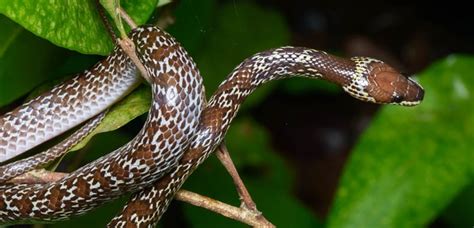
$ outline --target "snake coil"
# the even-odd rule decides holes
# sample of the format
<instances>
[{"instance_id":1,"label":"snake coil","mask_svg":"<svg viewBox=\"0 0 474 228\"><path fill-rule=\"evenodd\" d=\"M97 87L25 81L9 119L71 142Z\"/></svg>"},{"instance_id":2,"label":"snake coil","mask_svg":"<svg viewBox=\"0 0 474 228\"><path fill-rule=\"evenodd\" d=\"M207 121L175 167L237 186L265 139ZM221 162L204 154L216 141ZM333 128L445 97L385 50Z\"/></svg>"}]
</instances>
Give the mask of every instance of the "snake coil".
<instances>
[{"instance_id":1,"label":"snake coil","mask_svg":"<svg viewBox=\"0 0 474 228\"><path fill-rule=\"evenodd\" d=\"M195 168L202 163L223 139L242 102L260 85L269 81L298 75L309 78L328 80L337 84L355 98L374 103L391 103L410 106L418 104L423 98L423 89L414 81L402 75L388 65L378 60L364 57L354 57L350 59L339 58L317 50L298 47L284 47L261 52L245 60L235 68L205 105L202 81L195 63L182 47L168 34L153 26L142 26L132 31L130 37L135 42L137 54L150 76L153 100L145 125L133 140L122 147L75 171L59 181L47 184L26 184L18 185L4 184L0 186L0 223L13 222L49 221L65 219L88 211L127 192L135 192L130 201L118 216L108 225L116 227L153 225L166 209L174 194ZM81 122L68 120L72 115L81 117L82 122L102 111L89 112L92 108L105 103L97 88L108 89L108 85L118 86L118 81L123 81L122 77L128 77L127 82L111 99L117 99L137 83L135 67L120 49L116 48L112 55L89 70L0 118L0 146L7 144L0 152L15 154L20 141L28 139L29 132L28 123L21 122L26 112L32 114L29 121L44 127L44 135L56 135ZM55 129L54 117L60 118L62 122L70 122L65 129ZM103 82L93 81L94 76L102 78ZM60 102L65 98L69 98L69 102ZM61 110L74 109L70 113ZM97 75L103 73L108 76Z\"/></svg>"}]
</instances>

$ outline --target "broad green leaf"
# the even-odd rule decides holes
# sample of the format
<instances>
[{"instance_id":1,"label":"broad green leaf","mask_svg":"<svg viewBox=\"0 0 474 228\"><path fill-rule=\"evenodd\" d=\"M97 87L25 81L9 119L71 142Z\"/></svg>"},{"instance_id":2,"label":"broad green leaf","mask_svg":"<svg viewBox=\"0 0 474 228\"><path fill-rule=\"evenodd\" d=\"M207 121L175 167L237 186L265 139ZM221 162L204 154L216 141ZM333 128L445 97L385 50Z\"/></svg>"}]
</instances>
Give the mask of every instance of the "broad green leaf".
<instances>
[{"instance_id":1,"label":"broad green leaf","mask_svg":"<svg viewBox=\"0 0 474 228\"><path fill-rule=\"evenodd\" d=\"M446 207L457 194L473 181L474 173L474 152L474 101L472 97L474 93L474 79L472 75L473 57L463 56L450 56L444 60L436 63L420 75L420 80L425 89L425 99L419 107L409 108L391 106L384 107L361 138L348 163L343 177L328 221L329 227L413 227L426 226Z\"/></svg>"},{"instance_id":2,"label":"broad green leaf","mask_svg":"<svg viewBox=\"0 0 474 228\"><path fill-rule=\"evenodd\" d=\"M139 25L146 23L148 19L149 19L153 12L158 6L160 1L158 0L120 0L121 7L125 9L125 10L132 18Z\"/></svg>"},{"instance_id":3,"label":"broad green leaf","mask_svg":"<svg viewBox=\"0 0 474 228\"><path fill-rule=\"evenodd\" d=\"M113 44L99 18L94 1L72 0L66 2L62 0L26 0L22 1L0 0L0 13L5 15L36 35L48 40L57 45L63 47L83 53L107 55L112 49ZM121 2L123 7L138 24L143 24L151 14L157 5L158 0L125 0Z\"/></svg>"},{"instance_id":4,"label":"broad green leaf","mask_svg":"<svg viewBox=\"0 0 474 228\"><path fill-rule=\"evenodd\" d=\"M171 1L173 0L162 0L158 2L157 7L160 7L166 5L173 2Z\"/></svg>"},{"instance_id":5,"label":"broad green leaf","mask_svg":"<svg viewBox=\"0 0 474 228\"><path fill-rule=\"evenodd\" d=\"M104 9L112 19L118 31L119 31L120 37L126 37L126 34L124 26L122 22L122 19L119 12L120 2L119 0L99 0L100 3Z\"/></svg>"},{"instance_id":6,"label":"broad green leaf","mask_svg":"<svg viewBox=\"0 0 474 228\"><path fill-rule=\"evenodd\" d=\"M469 186L460 194L453 200L440 217L441 217L443 224L445 224L449 227L471 227L474 222L474 182L472 182L470 186Z\"/></svg>"},{"instance_id":7,"label":"broad green leaf","mask_svg":"<svg viewBox=\"0 0 474 228\"><path fill-rule=\"evenodd\" d=\"M242 178L259 209L267 219L278 227L322 227L316 219L294 196L291 191L293 178L288 168L280 157L272 151L269 145L267 132L260 126L254 122L247 119L234 121L226 138L227 146L232 157L236 158L241 154L255 154L266 159L255 164L252 160L240 160L238 168ZM240 205L237 193L230 176L213 155L206 163L195 172L185 184L184 188L210 197L217 200L236 206ZM193 227L245 227L242 223L234 221L204 209L185 204L184 211ZM249 146L242 147L243 142ZM238 151L242 148L246 151Z\"/></svg>"},{"instance_id":8,"label":"broad green leaf","mask_svg":"<svg viewBox=\"0 0 474 228\"><path fill-rule=\"evenodd\" d=\"M0 57L3 57L5 53L8 49L10 47L11 43L15 41L17 37L21 34L23 29L19 26L18 26L13 22L3 16L0 16L0 25L3 31L1 34L0 39Z\"/></svg>"},{"instance_id":9,"label":"broad green leaf","mask_svg":"<svg viewBox=\"0 0 474 228\"><path fill-rule=\"evenodd\" d=\"M5 105L22 96L39 84L45 81L56 77L50 72L64 62L64 57L68 55L68 51L57 47L42 39L35 36L4 16L0 14L0 26L1 30L0 35L0 106Z\"/></svg>"}]
</instances>

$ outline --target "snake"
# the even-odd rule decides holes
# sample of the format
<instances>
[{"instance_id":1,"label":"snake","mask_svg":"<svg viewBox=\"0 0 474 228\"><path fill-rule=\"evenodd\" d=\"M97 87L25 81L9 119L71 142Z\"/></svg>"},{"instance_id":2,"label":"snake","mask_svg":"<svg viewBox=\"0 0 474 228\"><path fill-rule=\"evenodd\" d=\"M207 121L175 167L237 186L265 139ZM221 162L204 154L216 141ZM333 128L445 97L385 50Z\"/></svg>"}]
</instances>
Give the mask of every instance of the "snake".
<instances>
[{"instance_id":1,"label":"snake","mask_svg":"<svg viewBox=\"0 0 474 228\"><path fill-rule=\"evenodd\" d=\"M155 26L140 26L130 33L131 40L135 43L137 55L147 71L152 91L152 102L145 125L132 140L118 149L78 169L60 180L46 184L0 184L0 223L18 223L61 220L85 213L128 192L134 193L128 204L108 225L112 227L124 227L129 225L141 227L153 225L165 211L175 193L186 179L209 155L222 141L242 102L259 86L269 81L296 76L329 81L341 86L345 92L360 100L374 103L412 106L420 103L424 95L424 90L417 82L403 75L382 61L367 57L340 58L322 51L301 47L285 47L268 50L256 54L240 63L220 85L212 97L206 102L201 76L194 61L172 36ZM110 76L104 78L112 78L111 69L122 69L121 75L134 78L122 91L128 91L137 81L136 68L120 48L116 47L110 56L85 73L62 85L63 91L58 93L55 89L27 103L8 116L8 130L13 128L13 123L22 121L15 119L18 110L26 110L35 113L34 109L49 106L51 101L57 101L56 95L60 96L79 85L90 98L100 96L94 91L95 85L105 89L112 80L107 80L94 84L77 83L85 81L80 77L105 68ZM76 95L71 103L80 107L76 110L84 112L93 101L81 103L84 96ZM50 121L41 126L55 126ZM91 117L102 111L96 111ZM0 122L2 127L7 122Z\"/></svg>"},{"instance_id":2,"label":"snake","mask_svg":"<svg viewBox=\"0 0 474 228\"><path fill-rule=\"evenodd\" d=\"M112 53L109 57L98 63L89 70L78 75L69 80L62 83L46 93L31 100L4 115L0 119L0 162L4 162L53 138L65 132L71 128L97 115L105 110L113 104L120 100L140 83L141 79L136 74L135 66L121 54L117 53Z\"/></svg>"},{"instance_id":3,"label":"snake","mask_svg":"<svg viewBox=\"0 0 474 228\"><path fill-rule=\"evenodd\" d=\"M47 150L29 157L0 166L0 183L3 183L13 178L25 173L46 165L60 157L69 151L73 147L78 143L84 139L91 132L98 127L101 122L106 116L106 110L95 117L91 119L80 128L65 139Z\"/></svg>"},{"instance_id":4,"label":"snake","mask_svg":"<svg viewBox=\"0 0 474 228\"><path fill-rule=\"evenodd\" d=\"M240 105L259 85L272 80L295 76L296 75L316 79L328 80L342 86L344 90L354 97L364 101L385 104L389 103L407 106L415 106L423 100L424 90L416 81L404 76L387 64L375 59L366 57L354 57L349 60L330 55L324 52L301 47L283 47L258 53L244 61L234 69L211 97L202 114L201 121L196 136L176 167L172 168L170 172L145 189L132 195L128 202L120 212L109 222L108 227L154 227L164 213L177 192L196 168L203 163L223 140L232 120L236 115Z\"/></svg>"}]
</instances>

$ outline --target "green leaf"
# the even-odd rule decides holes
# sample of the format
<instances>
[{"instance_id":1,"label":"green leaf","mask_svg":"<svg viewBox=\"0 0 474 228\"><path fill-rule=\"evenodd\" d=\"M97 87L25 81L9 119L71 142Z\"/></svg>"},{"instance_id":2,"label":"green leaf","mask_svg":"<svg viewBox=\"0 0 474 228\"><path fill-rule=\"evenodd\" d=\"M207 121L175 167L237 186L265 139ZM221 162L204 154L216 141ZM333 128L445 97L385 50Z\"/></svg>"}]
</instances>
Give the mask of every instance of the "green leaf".
<instances>
[{"instance_id":1,"label":"green leaf","mask_svg":"<svg viewBox=\"0 0 474 228\"><path fill-rule=\"evenodd\" d=\"M463 56L452 56L435 64L421 74L421 83L425 89L425 99L421 105L411 108L390 106L384 107L364 134L355 149L345 171L328 221L329 227L414 227L425 226L450 203L452 199L473 181L474 171L474 152L474 101L472 97L474 93L474 79L472 75L473 57Z\"/></svg>"},{"instance_id":2,"label":"green leaf","mask_svg":"<svg viewBox=\"0 0 474 228\"><path fill-rule=\"evenodd\" d=\"M51 80L56 77L50 72L64 62L64 58L69 54L66 50L57 47L44 40L37 37L32 34L2 15L0 15L0 27L2 31L0 34L0 106L6 105L19 97L24 95L29 91L39 84L47 80Z\"/></svg>"},{"instance_id":3,"label":"green leaf","mask_svg":"<svg viewBox=\"0 0 474 228\"><path fill-rule=\"evenodd\" d=\"M159 7L172 3L172 0L162 0L158 2L157 7Z\"/></svg>"},{"instance_id":4,"label":"green leaf","mask_svg":"<svg viewBox=\"0 0 474 228\"><path fill-rule=\"evenodd\" d=\"M112 19L114 23L120 34L119 38L120 37L122 38L127 36L125 29L122 22L122 19L119 13L120 1L118 0L99 0L99 1L102 6Z\"/></svg>"},{"instance_id":5,"label":"green leaf","mask_svg":"<svg viewBox=\"0 0 474 228\"><path fill-rule=\"evenodd\" d=\"M0 0L0 13L5 15L36 35L48 40L57 45L63 47L83 53L107 55L112 49L113 44L108 36L106 31L99 18L94 1L73 0L66 3L61 0L28 0L22 1ZM158 0L130 0L126 1L122 1L122 6L138 24L143 24L148 18L156 7Z\"/></svg>"},{"instance_id":6,"label":"green leaf","mask_svg":"<svg viewBox=\"0 0 474 228\"><path fill-rule=\"evenodd\" d=\"M448 226L445 227L471 227L474 222L474 206L474 182L469 186L460 194L450 204L446 209L441 216L442 222Z\"/></svg>"},{"instance_id":7,"label":"green leaf","mask_svg":"<svg viewBox=\"0 0 474 228\"><path fill-rule=\"evenodd\" d=\"M226 138L227 145L230 153L234 159L240 156L235 154L255 154L266 159L254 164L253 160L240 159L239 171L246 186L263 215L278 227L321 227L319 223L309 210L302 205L294 196L291 191L293 177L282 159L273 152L269 145L267 132L260 126L254 122L247 119L234 121ZM193 174L185 184L184 188L236 206L240 205L237 193L230 177L214 155L205 164ZM184 208L185 213L194 227L243 227L242 223L231 220L213 212L186 204ZM241 147L243 142L249 146ZM242 148L246 151L238 151ZM251 170L251 172L244 171Z\"/></svg>"}]
</instances>

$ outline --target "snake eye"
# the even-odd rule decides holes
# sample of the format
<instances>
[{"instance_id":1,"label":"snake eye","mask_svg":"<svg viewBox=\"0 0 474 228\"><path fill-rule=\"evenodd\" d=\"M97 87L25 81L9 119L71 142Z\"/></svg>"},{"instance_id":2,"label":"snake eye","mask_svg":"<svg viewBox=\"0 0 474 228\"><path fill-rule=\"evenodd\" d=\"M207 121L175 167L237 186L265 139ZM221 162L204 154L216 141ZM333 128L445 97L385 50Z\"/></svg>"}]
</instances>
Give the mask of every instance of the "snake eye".
<instances>
[{"instance_id":1,"label":"snake eye","mask_svg":"<svg viewBox=\"0 0 474 228\"><path fill-rule=\"evenodd\" d=\"M400 95L395 95L394 97L393 95L391 102L394 103L401 103L404 99L404 97Z\"/></svg>"}]
</instances>

